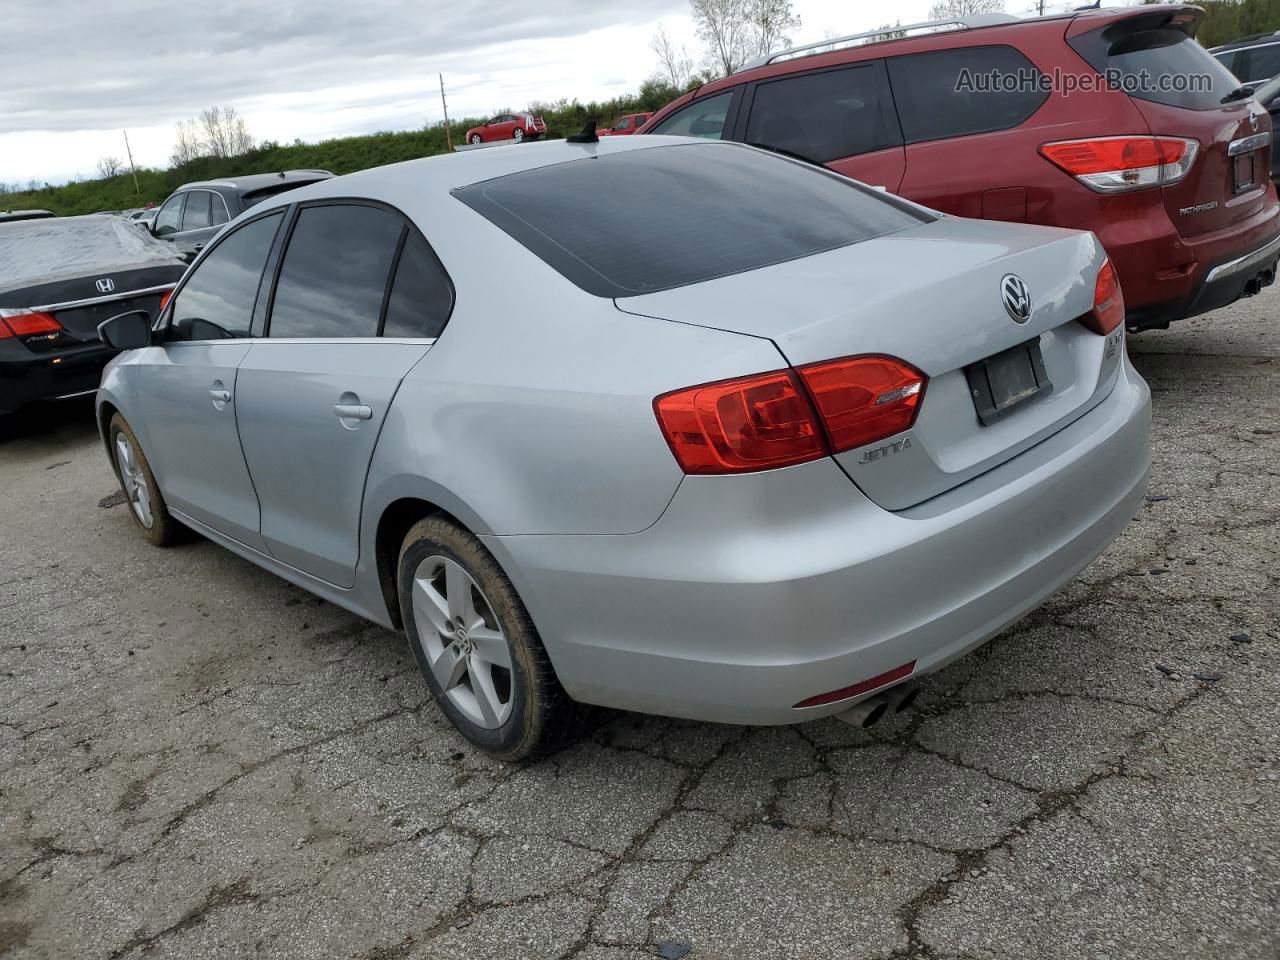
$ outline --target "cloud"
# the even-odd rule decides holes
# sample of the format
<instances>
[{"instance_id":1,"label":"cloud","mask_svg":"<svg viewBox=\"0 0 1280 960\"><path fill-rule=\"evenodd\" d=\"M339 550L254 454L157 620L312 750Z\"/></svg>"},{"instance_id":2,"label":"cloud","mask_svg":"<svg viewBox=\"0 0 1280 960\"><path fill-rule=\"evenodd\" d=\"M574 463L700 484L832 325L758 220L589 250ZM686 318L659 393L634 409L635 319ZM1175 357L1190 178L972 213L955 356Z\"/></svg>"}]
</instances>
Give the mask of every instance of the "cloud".
<instances>
[{"instance_id":1,"label":"cloud","mask_svg":"<svg viewBox=\"0 0 1280 960\"><path fill-rule=\"evenodd\" d=\"M416 3L405 0L311 0L307 3L174 4L168 0L118 0L106 3L22 4L6 13L5 82L0 87L0 134L98 130L172 123L216 102L239 104L244 113L253 108L247 101L384 81L428 87L438 71L518 66L541 46L612 27L645 24L687 10L686 0L608 0L601 2L489 0L483 3Z\"/></svg>"}]
</instances>

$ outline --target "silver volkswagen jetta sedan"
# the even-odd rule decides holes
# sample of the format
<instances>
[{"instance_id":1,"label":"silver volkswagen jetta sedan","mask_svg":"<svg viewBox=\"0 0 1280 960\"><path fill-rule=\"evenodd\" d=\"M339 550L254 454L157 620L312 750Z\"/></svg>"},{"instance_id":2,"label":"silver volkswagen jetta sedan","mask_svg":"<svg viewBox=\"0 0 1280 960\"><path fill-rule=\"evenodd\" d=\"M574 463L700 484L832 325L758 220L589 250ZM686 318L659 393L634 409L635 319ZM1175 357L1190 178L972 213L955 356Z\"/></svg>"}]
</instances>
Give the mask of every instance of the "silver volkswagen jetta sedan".
<instances>
[{"instance_id":1,"label":"silver volkswagen jetta sedan","mask_svg":"<svg viewBox=\"0 0 1280 960\"><path fill-rule=\"evenodd\" d=\"M327 181L275 198L235 220L200 256L157 318L126 314L102 325L105 339L127 350L106 370L97 401L103 439L144 537L163 546L183 524L307 590L406 635L438 705L470 742L505 758L546 751L572 726L579 702L720 722L778 725L837 714L867 719L866 702L969 651L1033 609L1102 551L1138 509L1149 469L1149 391L1125 355L1122 297L1101 246L1090 233L944 217L828 172L741 145L652 136L587 143L554 142L413 161Z\"/></svg>"}]
</instances>

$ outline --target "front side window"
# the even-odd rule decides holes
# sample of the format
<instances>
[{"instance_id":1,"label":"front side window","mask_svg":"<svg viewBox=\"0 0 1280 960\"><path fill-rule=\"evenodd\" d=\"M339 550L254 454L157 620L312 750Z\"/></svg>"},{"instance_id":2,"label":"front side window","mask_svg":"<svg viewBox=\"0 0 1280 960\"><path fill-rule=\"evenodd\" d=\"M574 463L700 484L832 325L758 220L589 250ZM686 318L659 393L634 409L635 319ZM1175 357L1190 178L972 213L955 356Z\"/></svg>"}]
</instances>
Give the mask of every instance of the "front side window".
<instances>
[{"instance_id":1,"label":"front side window","mask_svg":"<svg viewBox=\"0 0 1280 960\"><path fill-rule=\"evenodd\" d=\"M414 230L409 230L397 268L386 310L383 336L406 338L437 338L447 322L453 304L453 290L447 274L424 239Z\"/></svg>"},{"instance_id":2,"label":"front side window","mask_svg":"<svg viewBox=\"0 0 1280 960\"><path fill-rule=\"evenodd\" d=\"M379 207L348 204L332 204L303 208L299 213L281 265L269 321L268 335L273 338L311 338L372 337L377 335L384 294L404 222L399 215Z\"/></svg>"},{"instance_id":3,"label":"front side window","mask_svg":"<svg viewBox=\"0 0 1280 960\"><path fill-rule=\"evenodd\" d=\"M690 136L708 139L722 139L725 135L725 128L728 112L732 102L733 90L696 101L666 118L648 132L655 134Z\"/></svg>"},{"instance_id":4,"label":"front side window","mask_svg":"<svg viewBox=\"0 0 1280 960\"><path fill-rule=\"evenodd\" d=\"M162 236L174 233L179 230L181 219L182 206L186 194L177 194L169 199L155 216L155 222L154 232L156 236Z\"/></svg>"},{"instance_id":5,"label":"front side window","mask_svg":"<svg viewBox=\"0 0 1280 960\"><path fill-rule=\"evenodd\" d=\"M183 214L182 227L184 231L206 228L211 225L211 211L210 202L213 196L207 191L200 190L189 192Z\"/></svg>"},{"instance_id":6,"label":"front side window","mask_svg":"<svg viewBox=\"0 0 1280 960\"><path fill-rule=\"evenodd\" d=\"M629 129L631 124L631 117L625 117L616 123L613 129L619 131Z\"/></svg>"},{"instance_id":7,"label":"front side window","mask_svg":"<svg viewBox=\"0 0 1280 960\"><path fill-rule=\"evenodd\" d=\"M744 272L842 247L928 222L931 217L828 171L733 143L693 143L634 150L528 170L453 190L452 194L588 293L604 297L625 297L649 293ZM646 198L638 207L635 196Z\"/></svg>"},{"instance_id":8,"label":"front side window","mask_svg":"<svg viewBox=\"0 0 1280 960\"><path fill-rule=\"evenodd\" d=\"M275 213L241 226L218 243L195 268L175 298L165 340L170 341L190 341L248 337L255 304L264 267L283 214Z\"/></svg>"},{"instance_id":9,"label":"front side window","mask_svg":"<svg viewBox=\"0 0 1280 960\"><path fill-rule=\"evenodd\" d=\"M902 144L879 63L795 76L759 84L755 91L745 138L747 142L778 150L816 162L822 163Z\"/></svg>"},{"instance_id":10,"label":"front side window","mask_svg":"<svg viewBox=\"0 0 1280 960\"><path fill-rule=\"evenodd\" d=\"M1031 117L1050 95L1038 82L1022 82L1041 76L1035 66L1018 51L1005 45L961 48L890 58L887 65L904 137L910 143L992 132L1016 127ZM1017 84L1003 81L1007 77L1018 78Z\"/></svg>"}]
</instances>

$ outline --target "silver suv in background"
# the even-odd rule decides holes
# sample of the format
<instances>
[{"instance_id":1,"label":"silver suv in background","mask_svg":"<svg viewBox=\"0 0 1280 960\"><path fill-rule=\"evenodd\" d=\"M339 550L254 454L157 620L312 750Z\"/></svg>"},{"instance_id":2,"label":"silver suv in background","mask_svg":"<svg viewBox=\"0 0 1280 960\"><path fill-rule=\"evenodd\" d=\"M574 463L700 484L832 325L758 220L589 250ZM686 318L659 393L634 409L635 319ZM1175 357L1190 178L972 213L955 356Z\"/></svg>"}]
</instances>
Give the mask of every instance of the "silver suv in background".
<instances>
[{"instance_id":1,"label":"silver suv in background","mask_svg":"<svg viewBox=\"0 0 1280 960\"><path fill-rule=\"evenodd\" d=\"M155 237L174 243L182 257L190 260L227 223L251 207L276 194L332 178L334 174L323 170L288 170L279 172L188 183L180 187L154 212L148 228Z\"/></svg>"},{"instance_id":2,"label":"silver suv in background","mask_svg":"<svg viewBox=\"0 0 1280 960\"><path fill-rule=\"evenodd\" d=\"M1211 49L1210 53L1229 70L1246 87L1255 88L1280 73L1280 31L1251 35Z\"/></svg>"}]
</instances>

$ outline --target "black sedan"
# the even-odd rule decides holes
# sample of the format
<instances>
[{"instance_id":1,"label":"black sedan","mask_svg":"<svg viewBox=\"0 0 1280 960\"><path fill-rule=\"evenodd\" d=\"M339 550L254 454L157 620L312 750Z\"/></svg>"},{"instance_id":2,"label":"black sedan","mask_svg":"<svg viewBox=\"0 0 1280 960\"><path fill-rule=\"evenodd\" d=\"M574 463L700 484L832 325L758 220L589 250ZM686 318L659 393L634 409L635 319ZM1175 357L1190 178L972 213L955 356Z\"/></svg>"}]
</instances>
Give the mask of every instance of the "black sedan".
<instances>
[{"instance_id":1,"label":"black sedan","mask_svg":"<svg viewBox=\"0 0 1280 960\"><path fill-rule=\"evenodd\" d=\"M115 314L138 309L157 312L163 297L182 275L186 267L170 245L160 242L121 218L103 215L19 221L0 225L0 417L35 401L66 398L95 392L104 365L116 353L99 340L97 325Z\"/></svg>"}]
</instances>

